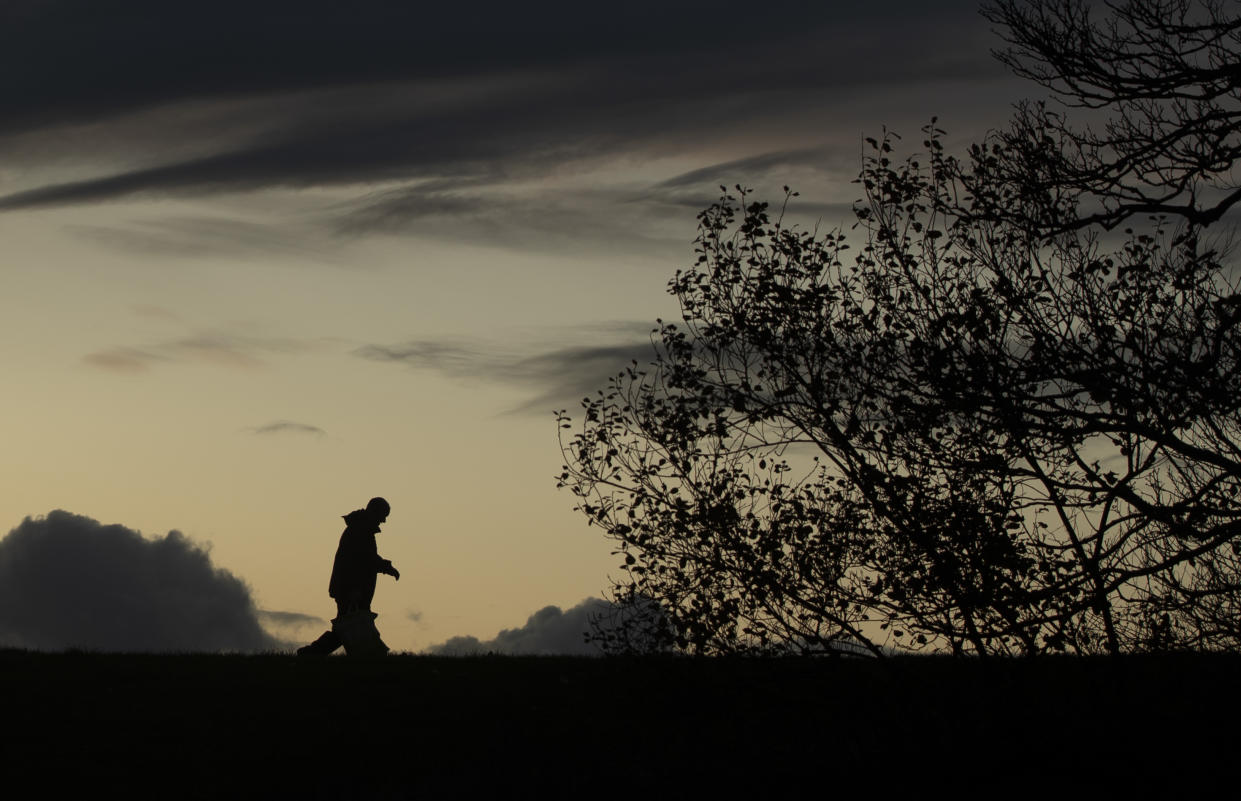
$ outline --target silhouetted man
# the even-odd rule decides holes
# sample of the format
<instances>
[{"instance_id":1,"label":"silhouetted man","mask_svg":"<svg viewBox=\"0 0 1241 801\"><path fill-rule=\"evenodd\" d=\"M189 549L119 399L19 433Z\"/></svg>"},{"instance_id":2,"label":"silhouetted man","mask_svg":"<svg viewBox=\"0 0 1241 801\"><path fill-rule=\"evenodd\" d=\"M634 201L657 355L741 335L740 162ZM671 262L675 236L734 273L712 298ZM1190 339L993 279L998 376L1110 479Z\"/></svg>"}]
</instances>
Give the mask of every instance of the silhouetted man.
<instances>
[{"instance_id":1,"label":"silhouetted man","mask_svg":"<svg viewBox=\"0 0 1241 801\"><path fill-rule=\"evenodd\" d=\"M337 603L337 616L332 622L332 627L314 642L297 650L299 655L328 655L343 645L349 655L382 655L388 651L373 623L377 615L369 610L379 573L390 575L399 580L399 574L390 561L378 556L375 536L391 510L385 498L377 497L370 500L365 509L356 510L344 516L346 523L335 557L328 593Z\"/></svg>"}]
</instances>

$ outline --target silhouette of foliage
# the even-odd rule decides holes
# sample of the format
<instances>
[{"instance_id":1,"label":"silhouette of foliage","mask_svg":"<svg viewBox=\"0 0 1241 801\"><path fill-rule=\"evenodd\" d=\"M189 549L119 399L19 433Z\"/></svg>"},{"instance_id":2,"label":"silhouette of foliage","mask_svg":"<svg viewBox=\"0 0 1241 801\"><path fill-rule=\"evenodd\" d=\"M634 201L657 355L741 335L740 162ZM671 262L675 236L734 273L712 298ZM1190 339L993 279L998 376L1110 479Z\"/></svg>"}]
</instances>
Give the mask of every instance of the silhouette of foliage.
<instances>
[{"instance_id":1,"label":"silhouette of foliage","mask_svg":"<svg viewBox=\"0 0 1241 801\"><path fill-rule=\"evenodd\" d=\"M584 405L580 427L559 412L565 466L558 481L577 495L580 509L618 545L624 572L613 593L657 601L678 646L696 654L904 647L981 654L1237 649L1241 641L1241 296L1209 227L1219 214L1170 205L1233 159L1227 137L1194 136L1205 155L1195 176L1150 165L1185 153L1120 92L1108 130L1130 147L1145 130L1151 162L1132 160L1063 181L1030 165L1083 165L1082 152L1104 158L1104 148L1030 125L1030 106L961 161L946 154L935 122L923 130L922 153L899 160L893 134L870 140L859 180L866 197L855 207L859 249L849 253L849 234L798 231L740 187L700 214L695 267L677 273L669 285L683 316L653 331L654 362L632 365ZM1086 41L1155 49L1166 59L1137 56L1152 87L1175 86L1173 92L1215 92L1176 71L1172 52L1207 34L1185 27L1188 3L1136 2L1112 8L1113 18L1096 30L1079 2L1001 4L992 12L1022 49L1007 58L1024 74L1072 75L1083 66L1030 43L1071 22ZM1231 65L1230 103L1238 99L1238 47L1217 6L1205 5L1209 59ZM1182 176L1165 184L1157 214L1107 245L1099 231L1147 208L1145 191L1160 174ZM1143 25L1147 39L1120 33ZM1104 211L1082 216L1092 202Z\"/></svg>"}]
</instances>

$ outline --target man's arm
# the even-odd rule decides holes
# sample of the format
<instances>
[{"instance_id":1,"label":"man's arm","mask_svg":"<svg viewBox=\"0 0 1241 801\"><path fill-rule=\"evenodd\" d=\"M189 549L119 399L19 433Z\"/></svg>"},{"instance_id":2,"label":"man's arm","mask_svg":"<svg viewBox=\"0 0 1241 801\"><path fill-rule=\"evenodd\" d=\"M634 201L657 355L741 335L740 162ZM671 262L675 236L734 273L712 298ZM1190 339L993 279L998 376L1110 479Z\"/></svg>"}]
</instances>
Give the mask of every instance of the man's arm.
<instances>
[{"instance_id":1,"label":"man's arm","mask_svg":"<svg viewBox=\"0 0 1241 801\"><path fill-rule=\"evenodd\" d=\"M393 566L392 561L379 557L379 565L376 572L392 576L395 580L399 580L400 574L398 570Z\"/></svg>"}]
</instances>

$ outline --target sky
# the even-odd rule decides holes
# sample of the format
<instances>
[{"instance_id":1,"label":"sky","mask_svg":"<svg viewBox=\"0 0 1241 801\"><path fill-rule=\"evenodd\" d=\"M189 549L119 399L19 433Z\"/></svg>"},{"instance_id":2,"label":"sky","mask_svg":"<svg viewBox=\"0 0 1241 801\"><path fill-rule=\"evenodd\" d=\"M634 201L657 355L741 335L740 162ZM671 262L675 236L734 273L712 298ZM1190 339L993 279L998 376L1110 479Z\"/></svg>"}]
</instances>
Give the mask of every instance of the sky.
<instances>
[{"instance_id":1,"label":"sky","mask_svg":"<svg viewBox=\"0 0 1241 801\"><path fill-rule=\"evenodd\" d=\"M0 8L0 360L0 533L0 645L198 650L284 648L314 639L335 611L326 588L343 515L381 494L393 508L377 544L402 578L381 577L374 605L385 641L397 652L485 646L559 650L608 587L619 560L554 482L562 462L553 410L570 409L628 363L648 357L654 320L678 315L665 286L677 269L692 266L696 214L738 182L775 201L786 184L801 193L789 213L806 226L849 226L864 138L893 129L913 148L933 115L955 149L1005 122L1014 101L1040 92L1007 75L989 51L1001 44L972 2L554 3L200 2L8 0ZM234 621L225 637L201 619Z\"/></svg>"}]
</instances>

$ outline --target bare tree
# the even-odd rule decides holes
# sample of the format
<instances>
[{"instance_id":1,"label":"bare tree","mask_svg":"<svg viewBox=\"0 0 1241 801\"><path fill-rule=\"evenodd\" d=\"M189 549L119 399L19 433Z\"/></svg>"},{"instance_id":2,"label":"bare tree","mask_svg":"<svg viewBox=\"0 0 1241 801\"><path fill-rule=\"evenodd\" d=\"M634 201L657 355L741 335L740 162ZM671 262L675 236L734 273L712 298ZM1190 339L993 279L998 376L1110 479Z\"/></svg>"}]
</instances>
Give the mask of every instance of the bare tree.
<instances>
[{"instance_id":1,"label":"bare tree","mask_svg":"<svg viewBox=\"0 0 1241 801\"><path fill-rule=\"evenodd\" d=\"M1027 189L1025 194L1067 200L1075 213L1068 221L1052 213L1038 222L1054 226L1114 228L1135 215L1161 214L1180 217L1199 227L1216 223L1241 197L1233 166L1241 154L1241 11L1235 3L1218 0L1109 0L1103 4L1077 0L1000 0L982 11L1010 46L995 55L1014 72L1051 90L1053 102L1024 103L1009 129L998 136L1010 153L1002 177Z\"/></svg>"}]
</instances>

